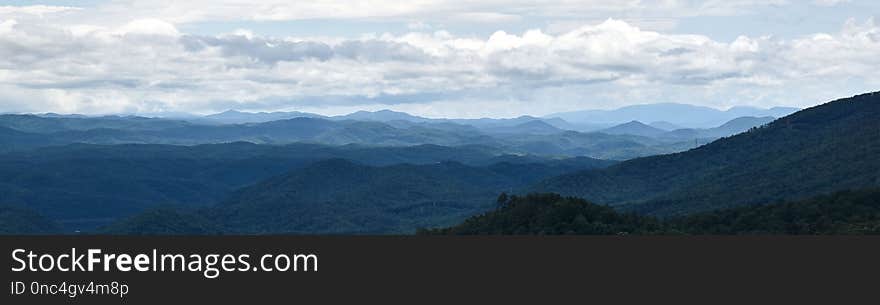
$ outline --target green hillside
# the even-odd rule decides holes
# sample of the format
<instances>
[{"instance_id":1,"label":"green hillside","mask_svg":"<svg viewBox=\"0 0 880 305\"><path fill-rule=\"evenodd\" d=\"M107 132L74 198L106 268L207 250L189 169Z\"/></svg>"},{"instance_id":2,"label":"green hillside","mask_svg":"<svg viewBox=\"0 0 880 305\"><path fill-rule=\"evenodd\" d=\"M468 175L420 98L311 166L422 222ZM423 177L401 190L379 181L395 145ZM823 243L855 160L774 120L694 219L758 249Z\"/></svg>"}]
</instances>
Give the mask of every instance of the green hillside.
<instances>
[{"instance_id":1,"label":"green hillside","mask_svg":"<svg viewBox=\"0 0 880 305\"><path fill-rule=\"evenodd\" d=\"M678 235L682 234L701 235L707 234L720 235L788 234L796 235L837 234L880 234L880 188L855 191L843 191L799 201L762 206L747 206L661 220L648 216L619 212L606 206L598 205L580 199L550 194L534 194L504 200L503 206L493 211L472 217L453 227L420 231L421 234L448 234L463 235L486 234L571 234L594 235L649 234Z\"/></svg>"},{"instance_id":2,"label":"green hillside","mask_svg":"<svg viewBox=\"0 0 880 305\"><path fill-rule=\"evenodd\" d=\"M444 162L420 165L403 164L387 166L368 166L341 159L334 159L316 163L243 189L224 202L210 209L210 216L232 233L358 233L410 233L420 227L454 224L469 216L492 208L491 201L498 193L515 189L544 178L575 168L583 168L591 163L577 165L578 161L590 161L585 159L540 163L513 163L505 162L483 167L468 166L457 162Z\"/></svg>"},{"instance_id":3,"label":"green hillside","mask_svg":"<svg viewBox=\"0 0 880 305\"><path fill-rule=\"evenodd\" d=\"M880 186L880 129L880 93L872 93L835 101L801 111L745 133L721 139L701 147L681 153L633 159L602 170L590 170L553 178L533 186L529 191L550 192L584 198L594 202L613 205L655 215L677 215L743 205L768 203L783 200L794 200L841 190Z\"/></svg>"},{"instance_id":4,"label":"green hillside","mask_svg":"<svg viewBox=\"0 0 880 305\"><path fill-rule=\"evenodd\" d=\"M0 205L0 235L23 234L56 234L62 232L57 224L29 209L22 207L6 205Z\"/></svg>"}]
</instances>

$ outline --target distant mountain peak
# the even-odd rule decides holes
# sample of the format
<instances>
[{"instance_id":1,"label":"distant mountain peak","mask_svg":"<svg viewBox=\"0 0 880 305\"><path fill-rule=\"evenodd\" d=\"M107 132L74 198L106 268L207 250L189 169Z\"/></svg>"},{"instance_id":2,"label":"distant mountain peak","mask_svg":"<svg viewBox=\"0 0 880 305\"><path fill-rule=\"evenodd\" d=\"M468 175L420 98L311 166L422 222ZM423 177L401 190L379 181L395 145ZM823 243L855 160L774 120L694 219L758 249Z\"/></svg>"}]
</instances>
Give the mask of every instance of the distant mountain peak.
<instances>
[{"instance_id":1,"label":"distant mountain peak","mask_svg":"<svg viewBox=\"0 0 880 305\"><path fill-rule=\"evenodd\" d=\"M643 122L652 122L663 121L684 128L709 128L718 126L734 118L746 116L764 117L765 116L782 117L797 111L797 108L785 107L776 107L769 109L764 109L748 106L736 106L726 110L722 110L710 107L676 103L658 103L656 104L646 104L632 105L610 110L585 110L551 114L545 117L558 117L571 123L578 124L619 124L636 120Z\"/></svg>"},{"instance_id":2,"label":"distant mountain peak","mask_svg":"<svg viewBox=\"0 0 880 305\"><path fill-rule=\"evenodd\" d=\"M768 204L783 200L797 199L840 190L876 187L880 178L880 162L875 158L865 158L880 154L880 139L877 132L880 128L880 97L862 95L851 98L836 100L780 118L760 128L730 136L681 153L628 160L603 170L580 172L551 179L539 185L535 190L585 198L604 204L626 204L639 212L669 216L743 205ZM747 117L733 121L769 120L769 117Z\"/></svg>"},{"instance_id":3,"label":"distant mountain peak","mask_svg":"<svg viewBox=\"0 0 880 305\"><path fill-rule=\"evenodd\" d=\"M363 110L345 115L333 117L337 119L352 120L379 121L383 122L399 120L414 122L426 122L431 120L426 118L415 116L405 112L400 112L386 109L375 111L367 111Z\"/></svg>"},{"instance_id":4,"label":"distant mountain peak","mask_svg":"<svg viewBox=\"0 0 880 305\"><path fill-rule=\"evenodd\" d=\"M655 121L648 124L648 125L652 127L665 130L670 131L683 128L681 126L665 121Z\"/></svg>"},{"instance_id":5,"label":"distant mountain peak","mask_svg":"<svg viewBox=\"0 0 880 305\"><path fill-rule=\"evenodd\" d=\"M230 109L223 112L205 116L200 119L204 120L228 124L255 123L261 123L279 120L283 120L301 117L321 118L323 116L315 114L295 111L287 112L248 112L232 109Z\"/></svg>"},{"instance_id":6,"label":"distant mountain peak","mask_svg":"<svg viewBox=\"0 0 880 305\"><path fill-rule=\"evenodd\" d=\"M615 135L621 135L628 134L626 135L646 136L651 137L659 135L667 131L653 127L643 123L637 120L632 120L632 121L605 129L598 131L603 133Z\"/></svg>"},{"instance_id":7,"label":"distant mountain peak","mask_svg":"<svg viewBox=\"0 0 880 305\"><path fill-rule=\"evenodd\" d=\"M516 125L517 126L524 127L528 126L537 127L543 127L556 129L557 128L548 123L541 120L536 119L534 120L529 121Z\"/></svg>"}]
</instances>

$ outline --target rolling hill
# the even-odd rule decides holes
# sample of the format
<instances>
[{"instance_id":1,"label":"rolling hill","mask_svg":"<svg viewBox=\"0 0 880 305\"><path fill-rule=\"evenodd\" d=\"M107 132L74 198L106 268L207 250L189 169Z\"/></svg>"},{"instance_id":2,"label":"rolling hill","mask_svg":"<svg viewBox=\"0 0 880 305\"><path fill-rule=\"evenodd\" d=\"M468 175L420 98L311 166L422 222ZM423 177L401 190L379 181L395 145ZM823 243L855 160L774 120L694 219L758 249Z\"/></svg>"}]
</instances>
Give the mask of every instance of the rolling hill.
<instances>
[{"instance_id":1,"label":"rolling hill","mask_svg":"<svg viewBox=\"0 0 880 305\"><path fill-rule=\"evenodd\" d=\"M501 206L495 210L469 218L456 226L438 229L420 230L420 234L483 235L494 234L540 234L621 235L630 234L653 235L657 234L674 235L755 235L778 234L801 235L832 234L880 234L880 188L838 192L798 201L769 205L747 206L660 220L650 217L616 211L610 207L594 204L578 198L567 198L552 194L532 194L522 197L504 198Z\"/></svg>"},{"instance_id":2,"label":"rolling hill","mask_svg":"<svg viewBox=\"0 0 880 305\"><path fill-rule=\"evenodd\" d=\"M656 137L662 134L666 133L666 131L661 129L650 126L642 123L638 121L633 121L618 125L608 128L597 131L599 132L614 135L631 135L649 137Z\"/></svg>"},{"instance_id":3,"label":"rolling hill","mask_svg":"<svg viewBox=\"0 0 880 305\"><path fill-rule=\"evenodd\" d=\"M368 166L341 159L324 160L239 190L219 205L209 208L208 215L231 233L260 234L299 233L322 234L410 233L420 227L453 224L468 216L492 208L491 200L500 192L513 190L541 179L579 168L595 168L594 160L583 159L550 161L543 163L498 163L485 167L468 166L457 162L444 162L420 165L403 164L386 166Z\"/></svg>"},{"instance_id":4,"label":"rolling hill","mask_svg":"<svg viewBox=\"0 0 880 305\"><path fill-rule=\"evenodd\" d=\"M667 123L690 128L711 128L738 117L748 116L761 117L767 116L780 117L796 112L798 108L782 107L776 107L768 109L741 106L723 110L708 107L674 103L659 103L628 106L611 110L589 110L558 113L545 116L547 118L559 118L574 124L590 123L595 124L620 124L631 121L650 122L663 121Z\"/></svg>"},{"instance_id":5,"label":"rolling hill","mask_svg":"<svg viewBox=\"0 0 880 305\"><path fill-rule=\"evenodd\" d=\"M191 119L189 120L196 123L232 124L261 123L279 120L283 120L301 117L314 118L323 118L324 116L310 113L300 112L258 112L254 113L250 112L245 112L233 110L228 110L228 111Z\"/></svg>"},{"instance_id":6,"label":"rolling hill","mask_svg":"<svg viewBox=\"0 0 880 305\"><path fill-rule=\"evenodd\" d=\"M23 207L6 205L0 205L0 235L29 234L56 234L62 232L59 226L52 221L40 215L34 211Z\"/></svg>"},{"instance_id":7,"label":"rolling hill","mask_svg":"<svg viewBox=\"0 0 880 305\"><path fill-rule=\"evenodd\" d=\"M553 156L585 156L618 160L661 153L675 152L683 149L678 140L660 140L641 137L603 135L561 130L544 121L531 118L471 120L479 123L480 128L447 120L432 120L428 122L355 120L332 118L298 117L259 123L235 124L200 124L184 121L134 117L44 117L32 115L0 115L0 151L19 151L48 146L78 143L101 144L151 144L192 145L226 143L243 141L260 144L280 145L294 143L311 143L333 145L362 144L376 146L410 146L426 144L449 146L480 145L493 147L514 154L541 154ZM245 119L252 117L275 114L245 114ZM226 113L233 117L239 115Z\"/></svg>"},{"instance_id":8,"label":"rolling hill","mask_svg":"<svg viewBox=\"0 0 880 305\"><path fill-rule=\"evenodd\" d=\"M880 186L880 144L880 93L870 93L827 103L798 112L751 131L719 140L686 152L634 159L601 170L585 171L553 178L534 186L529 190L581 197L594 202L613 205L655 215L677 215L744 205L772 203L782 200L794 200L841 190Z\"/></svg>"},{"instance_id":9,"label":"rolling hill","mask_svg":"<svg viewBox=\"0 0 880 305\"><path fill-rule=\"evenodd\" d=\"M37 150L0 155L0 201L29 208L60 223L66 231L89 231L117 220L160 205L187 208L205 207L221 202L235 190L325 159L343 158L371 166L387 166L404 163L418 165L427 165L445 161L455 161L475 167L498 167L500 171L511 171L509 181L522 181L519 185L576 170L608 166L614 162L588 158L550 159L537 156L520 156L506 155L495 149L479 146L453 147L426 145L404 147L332 146L312 144L295 144L280 146L238 143L189 146L157 145L92 145L82 144L43 148Z\"/></svg>"},{"instance_id":10,"label":"rolling hill","mask_svg":"<svg viewBox=\"0 0 880 305\"><path fill-rule=\"evenodd\" d=\"M749 130L749 129L762 126L771 122L776 119L773 117L739 117L717 127L704 129L678 129L658 135L662 138L683 140L702 139L715 139L735 135Z\"/></svg>"}]
</instances>

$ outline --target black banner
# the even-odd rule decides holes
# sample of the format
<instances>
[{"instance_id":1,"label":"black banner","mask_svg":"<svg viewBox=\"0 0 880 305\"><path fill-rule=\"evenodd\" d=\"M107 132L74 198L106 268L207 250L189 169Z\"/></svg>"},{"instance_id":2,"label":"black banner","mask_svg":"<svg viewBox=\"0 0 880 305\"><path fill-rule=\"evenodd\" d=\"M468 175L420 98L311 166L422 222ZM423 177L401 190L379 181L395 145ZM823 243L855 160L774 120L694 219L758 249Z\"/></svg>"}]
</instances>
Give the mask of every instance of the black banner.
<instances>
[{"instance_id":1,"label":"black banner","mask_svg":"<svg viewBox=\"0 0 880 305\"><path fill-rule=\"evenodd\" d=\"M566 303L681 302L707 304L735 302L788 304L800 302L834 304L847 304L876 299L880 264L880 239L871 237L578 237L556 236L502 237L390 236L386 237L320 236L208 237L0 236L3 252L1 277L5 286L0 304L208 304L383 303L419 304L424 303L521 303L544 304ZM173 272L168 264L160 271L162 255L181 255L195 268L183 271L179 260ZM93 270L88 272L90 249L96 259ZM230 271L222 270L226 255ZM79 267L72 263L81 255Z\"/></svg>"}]
</instances>

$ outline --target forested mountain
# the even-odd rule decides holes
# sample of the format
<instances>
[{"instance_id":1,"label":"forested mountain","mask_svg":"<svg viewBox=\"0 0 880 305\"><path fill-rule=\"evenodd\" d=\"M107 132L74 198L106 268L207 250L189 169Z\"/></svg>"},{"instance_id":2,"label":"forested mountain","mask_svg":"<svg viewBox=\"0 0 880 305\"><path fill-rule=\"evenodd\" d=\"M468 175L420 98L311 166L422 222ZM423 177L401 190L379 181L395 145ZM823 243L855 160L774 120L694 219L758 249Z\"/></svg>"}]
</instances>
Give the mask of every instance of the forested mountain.
<instances>
[{"instance_id":1,"label":"forested mountain","mask_svg":"<svg viewBox=\"0 0 880 305\"><path fill-rule=\"evenodd\" d=\"M203 216L200 213L191 211L185 212L177 208L165 207L156 207L101 228L98 233L104 234L125 235L215 235L220 234L224 231L214 221Z\"/></svg>"},{"instance_id":2,"label":"forested mountain","mask_svg":"<svg viewBox=\"0 0 880 305\"><path fill-rule=\"evenodd\" d=\"M407 113L388 110L382 110L373 112L367 111L359 111L346 115L333 117L333 119L340 120L379 121L380 122L399 121L405 121L418 123L429 122L440 122L437 120L429 119L411 115Z\"/></svg>"},{"instance_id":3,"label":"forested mountain","mask_svg":"<svg viewBox=\"0 0 880 305\"><path fill-rule=\"evenodd\" d=\"M17 206L13 206L0 204L0 235L23 234L56 234L62 232L58 225L32 210Z\"/></svg>"},{"instance_id":4,"label":"forested mountain","mask_svg":"<svg viewBox=\"0 0 880 305\"><path fill-rule=\"evenodd\" d=\"M748 206L691 215L667 220L667 226L676 231L687 234L880 234L880 187L871 189L842 191L797 201L754 206Z\"/></svg>"},{"instance_id":5,"label":"forested mountain","mask_svg":"<svg viewBox=\"0 0 880 305\"><path fill-rule=\"evenodd\" d=\"M192 124L186 121L132 116L114 116L92 117L68 116L54 116L20 115L6 114L0 116L0 126L28 133L47 134L68 131L81 131L101 129L139 131L153 131L171 128L191 126Z\"/></svg>"},{"instance_id":6,"label":"forested mountain","mask_svg":"<svg viewBox=\"0 0 880 305\"><path fill-rule=\"evenodd\" d=\"M656 117L651 107L636 107L615 112L589 112L595 116L630 115L626 124L595 133L564 130L575 125L558 118L533 118L455 120L422 118L394 111L360 112L348 116L326 117L295 112L275 113L227 112L198 120L177 120L118 116L0 115L0 204L0 224L9 224L2 233L74 232L128 234L330 234L409 233L418 228L449 226L501 204L501 209L465 221L462 225L433 233L478 234L646 234L873 233L877 231L877 189L829 195L835 191L880 188L880 110L880 92L827 103L775 120L767 116L743 116L784 112L788 109L733 108L727 111L671 105L691 114L717 119L733 115L739 117L715 128L664 130L631 120ZM500 192L554 192L562 195L533 195L495 200ZM660 125L672 128L682 122L667 121Z\"/></svg>"},{"instance_id":7,"label":"forested mountain","mask_svg":"<svg viewBox=\"0 0 880 305\"><path fill-rule=\"evenodd\" d=\"M78 230L88 231L118 219L158 205L185 207L205 207L220 202L236 189L327 159L344 158L370 166L385 166L404 163L413 164L434 164L445 161L455 161L477 167L495 166L501 171L510 171L510 180L533 183L540 179L580 169L604 167L614 162L586 158L566 159L549 159L537 156L511 156L494 149L480 146L448 147L429 145L402 147L333 146L310 144L296 144L281 146L232 143L192 146L152 145L77 145L43 148L31 151L0 155L0 202L30 207L41 214L58 221L69 231ZM512 170L504 166L513 163Z\"/></svg>"},{"instance_id":8,"label":"forested mountain","mask_svg":"<svg viewBox=\"0 0 880 305\"><path fill-rule=\"evenodd\" d=\"M553 194L531 194L523 197L499 198L500 207L496 210L472 217L453 227L420 231L421 234L457 234L462 235L485 234L577 234L600 235L641 234L707 234L720 235L769 234L880 234L880 188L855 191L844 191L799 201L757 206L748 206L661 220L651 217L616 211L610 207L594 204L578 198L568 198Z\"/></svg>"},{"instance_id":9,"label":"forested mountain","mask_svg":"<svg viewBox=\"0 0 880 305\"><path fill-rule=\"evenodd\" d=\"M237 233L407 233L419 227L453 224L468 216L491 208L491 199L500 192L512 190L541 179L577 168L592 167L592 161L585 159L543 163L500 163L485 167L474 167L455 162L445 162L423 165L406 164L376 167L363 165L340 159L319 162L240 190L218 206L210 209L210 215L230 231Z\"/></svg>"},{"instance_id":10,"label":"forested mountain","mask_svg":"<svg viewBox=\"0 0 880 305\"><path fill-rule=\"evenodd\" d=\"M154 144L187 145L226 143L242 141L260 144L314 143L332 145L362 144L377 146L408 146L428 144L450 146L476 145L489 146L514 154L542 154L552 156L586 156L621 160L636 157L682 150L679 139L663 140L623 135L612 136L561 130L544 121L527 117L505 120L488 119L489 123L473 119L477 127L456 123L452 120L429 120L418 122L404 120L380 121L333 118L299 117L257 123L235 124L208 124L171 120L136 117L48 117L32 115L2 115L0 119L0 152L25 150L40 147L78 143L101 144ZM243 121L275 116L297 115L293 113L269 113L245 114L227 113L218 114L226 119ZM383 115L379 112L371 115Z\"/></svg>"},{"instance_id":11,"label":"forested mountain","mask_svg":"<svg viewBox=\"0 0 880 305\"><path fill-rule=\"evenodd\" d=\"M705 139L713 139L731 136L747 131L752 128L759 127L771 122L776 119L773 117L739 117L717 127L705 129L678 129L658 135L662 138L682 140Z\"/></svg>"},{"instance_id":12,"label":"forested mountain","mask_svg":"<svg viewBox=\"0 0 880 305\"><path fill-rule=\"evenodd\" d=\"M666 132L665 130L659 129L642 123L638 121L633 121L618 125L604 129L598 131L605 134L620 135L632 135L650 137L655 137L660 135Z\"/></svg>"},{"instance_id":13,"label":"forested mountain","mask_svg":"<svg viewBox=\"0 0 880 305\"><path fill-rule=\"evenodd\" d=\"M562 133L563 130L541 120L535 120L511 126L497 127L486 129L486 132L491 133L521 135L548 135Z\"/></svg>"},{"instance_id":14,"label":"forested mountain","mask_svg":"<svg viewBox=\"0 0 880 305\"><path fill-rule=\"evenodd\" d=\"M5 127L0 127L0 149L0 153L25 150L46 146L54 144L52 140L46 138L40 135L28 133Z\"/></svg>"},{"instance_id":15,"label":"forested mountain","mask_svg":"<svg viewBox=\"0 0 880 305\"><path fill-rule=\"evenodd\" d=\"M683 127L669 122L663 121L656 121L648 124L649 126L667 131L670 131L678 129L683 129Z\"/></svg>"},{"instance_id":16,"label":"forested mountain","mask_svg":"<svg viewBox=\"0 0 880 305\"><path fill-rule=\"evenodd\" d=\"M522 235L545 234L549 235L568 234L591 235L640 234L656 234L663 233L665 229L657 219L629 213L621 213L607 206L597 205L578 198L564 197L554 194L530 194L523 197L502 195L496 202L500 207L492 211L469 218L458 225L446 228L429 230L419 230L420 234L486 235Z\"/></svg>"},{"instance_id":17,"label":"forested mountain","mask_svg":"<svg viewBox=\"0 0 880 305\"><path fill-rule=\"evenodd\" d=\"M676 215L736 206L798 199L839 190L871 187L880 185L880 149L880 93L870 93L836 101L800 111L748 132L719 140L686 152L630 160L602 170L586 171L553 178L534 186L531 190L581 197L597 203L616 205L655 215Z\"/></svg>"},{"instance_id":18,"label":"forested mountain","mask_svg":"<svg viewBox=\"0 0 880 305\"><path fill-rule=\"evenodd\" d=\"M224 112L191 119L190 121L201 123L230 124L261 123L279 120L284 120L301 117L314 118L324 118L324 116L310 113L300 112L259 112L255 113L232 110L229 110Z\"/></svg>"},{"instance_id":19,"label":"forested mountain","mask_svg":"<svg viewBox=\"0 0 880 305\"><path fill-rule=\"evenodd\" d=\"M761 117L769 116L774 117L782 117L798 111L800 109L787 107L775 107L768 109L762 109L751 107L734 107L727 110L719 110L714 108L684 104L670 103L636 105L610 110L589 110L559 113L547 115L546 118L560 118L570 123L576 124L581 123L606 124L614 125L632 121L649 122L662 121L687 128L710 128L718 126L733 119L746 116Z\"/></svg>"},{"instance_id":20,"label":"forested mountain","mask_svg":"<svg viewBox=\"0 0 880 305\"><path fill-rule=\"evenodd\" d=\"M670 142L690 142L696 140L702 140L705 144L719 138L726 137L747 131L752 128L759 127L775 120L773 117L740 117L724 123L720 126L711 128L680 128L669 131L654 127L637 121L633 121L597 131L599 132L614 135L629 135L647 137Z\"/></svg>"},{"instance_id":21,"label":"forested mountain","mask_svg":"<svg viewBox=\"0 0 880 305\"><path fill-rule=\"evenodd\" d=\"M532 135L522 134L496 135L507 143L507 150L542 155L585 156L602 159L623 160L646 156L671 153L688 149L693 147L693 143L689 141L665 141L653 138L628 135L610 135L598 132L584 133L569 131L556 134Z\"/></svg>"}]
</instances>

